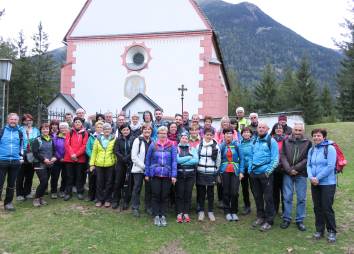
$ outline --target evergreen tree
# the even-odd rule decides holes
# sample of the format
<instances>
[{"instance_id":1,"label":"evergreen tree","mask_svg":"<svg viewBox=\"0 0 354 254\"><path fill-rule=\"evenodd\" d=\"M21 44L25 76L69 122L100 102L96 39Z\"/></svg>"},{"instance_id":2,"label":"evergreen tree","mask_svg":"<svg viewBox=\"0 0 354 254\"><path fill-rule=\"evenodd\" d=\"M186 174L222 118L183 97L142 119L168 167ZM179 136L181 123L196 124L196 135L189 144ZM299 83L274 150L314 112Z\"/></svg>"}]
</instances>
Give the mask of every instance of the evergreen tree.
<instances>
[{"instance_id":1,"label":"evergreen tree","mask_svg":"<svg viewBox=\"0 0 354 254\"><path fill-rule=\"evenodd\" d=\"M354 121L354 25L351 21L347 20L346 25L350 32L350 41L342 43L342 50L344 51L345 57L341 64L341 68L338 74L337 83L338 93L337 102L337 106L339 114L342 120L347 121Z\"/></svg>"},{"instance_id":2,"label":"evergreen tree","mask_svg":"<svg viewBox=\"0 0 354 254\"><path fill-rule=\"evenodd\" d=\"M280 84L279 91L279 99L280 103L279 110L282 111L287 111L296 110L297 102L296 98L298 93L295 81L295 75L293 70L289 67L288 69L287 67L284 73L284 76Z\"/></svg>"},{"instance_id":3,"label":"evergreen tree","mask_svg":"<svg viewBox=\"0 0 354 254\"><path fill-rule=\"evenodd\" d=\"M274 70L273 66L269 64L267 64L265 68L262 76L262 80L260 82L255 88L255 97L257 104L258 109L262 112L266 112L267 113L272 112L276 112L278 108L277 94L278 90L275 71Z\"/></svg>"},{"instance_id":4,"label":"evergreen tree","mask_svg":"<svg viewBox=\"0 0 354 254\"><path fill-rule=\"evenodd\" d=\"M327 84L323 87L320 99L320 102L322 114L323 117L333 117L334 115L334 105L330 90L328 84Z\"/></svg>"},{"instance_id":5,"label":"evergreen tree","mask_svg":"<svg viewBox=\"0 0 354 254\"><path fill-rule=\"evenodd\" d=\"M303 58L298 69L296 73L296 85L298 92L295 98L298 100L299 105L299 109L303 111L304 119L307 124L313 124L319 119L320 115L320 111L317 94L317 87L315 82L311 74L309 64L306 58Z\"/></svg>"}]
</instances>

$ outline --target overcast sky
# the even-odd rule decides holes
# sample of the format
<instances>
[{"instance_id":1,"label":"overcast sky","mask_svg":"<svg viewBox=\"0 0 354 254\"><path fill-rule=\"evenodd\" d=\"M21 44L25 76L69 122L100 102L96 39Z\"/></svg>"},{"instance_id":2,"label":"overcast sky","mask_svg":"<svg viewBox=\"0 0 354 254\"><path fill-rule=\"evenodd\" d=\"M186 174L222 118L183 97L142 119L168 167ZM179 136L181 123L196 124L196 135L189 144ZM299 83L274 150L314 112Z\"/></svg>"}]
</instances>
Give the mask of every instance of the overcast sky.
<instances>
[{"instance_id":1,"label":"overcast sky","mask_svg":"<svg viewBox=\"0 0 354 254\"><path fill-rule=\"evenodd\" d=\"M340 35L344 31L339 24L343 23L344 19L349 17L348 11L351 0L249 0L248 2L254 3L275 20L286 26L312 42L322 45L326 47L335 48L333 38L339 41L343 40ZM44 29L49 34L50 46L50 50L64 45L61 42L86 0L0 0L0 10L5 9L5 14L0 21L0 34L4 39L15 38L22 29L27 37L27 44L31 45L30 36L35 32L39 22L42 21ZM226 0L227 2L234 3L244 2L237 0Z\"/></svg>"}]
</instances>

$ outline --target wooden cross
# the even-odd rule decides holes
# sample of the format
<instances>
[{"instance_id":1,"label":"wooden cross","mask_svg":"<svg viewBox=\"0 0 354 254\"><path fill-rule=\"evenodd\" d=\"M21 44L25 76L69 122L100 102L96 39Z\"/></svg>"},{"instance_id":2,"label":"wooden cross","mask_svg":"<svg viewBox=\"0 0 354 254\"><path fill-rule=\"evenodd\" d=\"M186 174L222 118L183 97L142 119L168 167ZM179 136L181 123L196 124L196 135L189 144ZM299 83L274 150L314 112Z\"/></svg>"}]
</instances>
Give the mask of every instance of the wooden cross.
<instances>
[{"instance_id":1,"label":"wooden cross","mask_svg":"<svg viewBox=\"0 0 354 254\"><path fill-rule=\"evenodd\" d=\"M181 91L181 96L182 110L182 114L183 116L184 106L184 92L188 90L187 87L186 89L183 83L179 89L178 87L178 91Z\"/></svg>"}]
</instances>

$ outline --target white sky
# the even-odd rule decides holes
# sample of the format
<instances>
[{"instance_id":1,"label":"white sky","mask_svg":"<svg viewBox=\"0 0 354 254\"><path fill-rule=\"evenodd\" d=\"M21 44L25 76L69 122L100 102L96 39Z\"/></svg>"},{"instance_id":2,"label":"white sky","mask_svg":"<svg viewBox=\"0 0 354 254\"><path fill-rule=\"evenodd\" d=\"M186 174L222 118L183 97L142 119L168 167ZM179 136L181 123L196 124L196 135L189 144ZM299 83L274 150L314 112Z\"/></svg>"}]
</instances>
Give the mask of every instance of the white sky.
<instances>
[{"instance_id":1,"label":"white sky","mask_svg":"<svg viewBox=\"0 0 354 254\"><path fill-rule=\"evenodd\" d=\"M350 0L248 0L248 2L254 3L275 20L296 32L310 41L327 47L334 48L333 38L339 41L343 40L340 35L344 31L339 24L344 22L344 18L349 18L349 12ZM0 21L0 35L5 39L12 39L17 37L19 31L23 30L26 36L27 44L31 45L31 36L35 32L40 21L42 21L44 30L48 33L50 42L50 50L64 45L61 42L86 0L0 0L0 10L5 9L5 14ZM244 2L237 0L226 0L227 2L234 3Z\"/></svg>"}]
</instances>

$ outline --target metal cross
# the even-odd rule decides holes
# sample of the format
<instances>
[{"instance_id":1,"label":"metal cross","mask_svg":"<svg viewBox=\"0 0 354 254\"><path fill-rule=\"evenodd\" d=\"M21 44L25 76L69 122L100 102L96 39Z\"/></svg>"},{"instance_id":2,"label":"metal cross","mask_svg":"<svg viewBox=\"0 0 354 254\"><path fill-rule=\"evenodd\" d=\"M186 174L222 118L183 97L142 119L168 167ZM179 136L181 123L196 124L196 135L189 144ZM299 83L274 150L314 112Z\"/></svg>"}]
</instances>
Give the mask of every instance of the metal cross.
<instances>
[{"instance_id":1,"label":"metal cross","mask_svg":"<svg viewBox=\"0 0 354 254\"><path fill-rule=\"evenodd\" d=\"M181 91L181 97L182 109L182 113L183 115L184 107L184 92L188 90L187 87L186 89L183 83L179 89L178 87L178 91Z\"/></svg>"}]
</instances>

